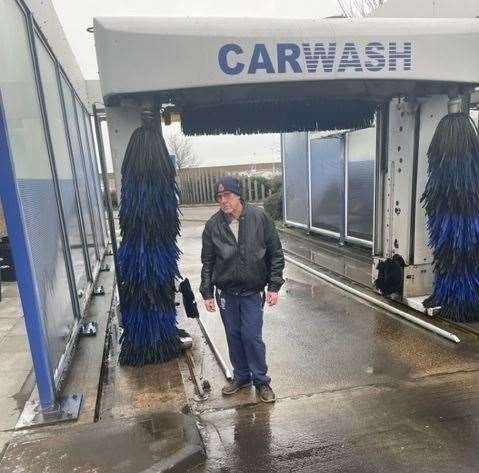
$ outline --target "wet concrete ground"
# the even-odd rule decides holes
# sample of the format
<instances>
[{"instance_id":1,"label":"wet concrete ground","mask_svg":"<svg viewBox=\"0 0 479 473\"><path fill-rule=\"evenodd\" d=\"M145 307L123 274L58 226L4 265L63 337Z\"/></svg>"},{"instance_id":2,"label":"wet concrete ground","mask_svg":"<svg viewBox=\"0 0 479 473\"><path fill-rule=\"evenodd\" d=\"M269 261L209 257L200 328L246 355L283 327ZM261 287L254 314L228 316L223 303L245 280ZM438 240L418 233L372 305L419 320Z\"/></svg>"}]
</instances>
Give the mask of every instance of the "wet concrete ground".
<instances>
[{"instance_id":1,"label":"wet concrete ground","mask_svg":"<svg viewBox=\"0 0 479 473\"><path fill-rule=\"evenodd\" d=\"M194 339L193 357L199 378L210 381L212 389L206 401L197 399L184 358L179 360L180 374L176 361L139 370L117 367L114 350L109 358L109 369L99 406L99 423L85 422L84 415L77 423L39 430L17 440L17 445L7 451L0 471L24 472L157 472L169 451L173 451L185 432L180 421L165 419L166 411L178 411L188 401L200 424L208 455L205 465L179 471L193 473L259 472L444 473L470 473L479 471L479 344L476 335L455 329L462 342L456 345L364 303L292 266L288 266L279 306L265 312L265 338L271 375L278 400L273 406L260 403L252 389L224 399L219 392L225 380L195 321L180 317L180 326L190 330ZM181 243L184 253L181 263L183 275L191 278L194 289L199 286L201 222L213 208L196 218L193 211L185 218ZM202 319L226 359L227 349L219 314L208 314L202 309ZM85 405L94 407L96 396L86 396ZM186 395L183 389L181 375L185 381Z\"/></svg>"},{"instance_id":2,"label":"wet concrete ground","mask_svg":"<svg viewBox=\"0 0 479 473\"><path fill-rule=\"evenodd\" d=\"M193 320L180 324L192 331L195 342L194 356L197 370L213 387L207 401L197 402L190 385L189 392L193 407L203 424L209 458L205 466L194 472L384 472L475 472L479 470L479 344L476 335L455 330L461 339L461 344L454 344L373 307L290 265L286 269L286 283L282 292L279 306L265 311L264 334L273 386L279 400L272 407L259 403L253 390L245 390L233 397L223 398L220 393L224 378ZM182 269L184 275L190 277L194 288L198 287L201 223L191 221L184 224L182 243L183 252ZM202 311L202 320L226 359L227 349L220 316Z\"/></svg>"},{"instance_id":3,"label":"wet concrete ground","mask_svg":"<svg viewBox=\"0 0 479 473\"><path fill-rule=\"evenodd\" d=\"M12 430L16 424L23 407L33 388L35 381L25 327L22 308L20 302L17 285L15 282L8 282L2 281L2 299L0 303L0 424L0 456L6 444L12 436Z\"/></svg>"}]
</instances>

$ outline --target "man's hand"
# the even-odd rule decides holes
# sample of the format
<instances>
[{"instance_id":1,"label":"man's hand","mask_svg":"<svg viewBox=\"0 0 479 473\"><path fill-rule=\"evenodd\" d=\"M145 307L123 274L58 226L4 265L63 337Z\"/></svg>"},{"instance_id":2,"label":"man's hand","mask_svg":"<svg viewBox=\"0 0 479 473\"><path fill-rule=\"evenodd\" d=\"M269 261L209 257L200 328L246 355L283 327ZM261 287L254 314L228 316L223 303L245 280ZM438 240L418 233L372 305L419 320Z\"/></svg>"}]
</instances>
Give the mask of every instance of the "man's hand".
<instances>
[{"instance_id":1,"label":"man's hand","mask_svg":"<svg viewBox=\"0 0 479 473\"><path fill-rule=\"evenodd\" d=\"M267 291L266 298L266 302L267 302L269 306L274 306L277 304L278 300L278 293L276 292Z\"/></svg>"},{"instance_id":2,"label":"man's hand","mask_svg":"<svg viewBox=\"0 0 479 473\"><path fill-rule=\"evenodd\" d=\"M204 300L204 303L207 311L210 312L214 312L216 311L216 307L215 300L213 297L212 299L208 299Z\"/></svg>"}]
</instances>

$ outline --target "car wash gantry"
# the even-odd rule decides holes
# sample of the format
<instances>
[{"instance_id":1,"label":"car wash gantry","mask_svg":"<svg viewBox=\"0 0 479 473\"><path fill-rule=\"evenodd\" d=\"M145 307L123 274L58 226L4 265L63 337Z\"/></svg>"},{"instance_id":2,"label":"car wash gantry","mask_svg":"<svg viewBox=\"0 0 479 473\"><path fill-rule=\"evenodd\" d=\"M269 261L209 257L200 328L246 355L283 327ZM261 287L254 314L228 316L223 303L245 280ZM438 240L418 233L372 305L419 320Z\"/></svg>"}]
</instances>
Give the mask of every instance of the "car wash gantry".
<instances>
[{"instance_id":1,"label":"car wash gantry","mask_svg":"<svg viewBox=\"0 0 479 473\"><path fill-rule=\"evenodd\" d=\"M443 317L462 322L479 320L479 195L476 184L479 178L479 147L476 130L468 115L471 96L479 82L479 21L475 19L341 19L305 20L197 18L96 18L94 28L101 83L109 122L119 132L111 136L115 169L119 169L127 140L140 121L141 112L145 107L161 113L166 124L178 118L186 135L338 130L363 128L375 124L377 133L373 251L373 278L376 288L385 295L423 312L441 311Z\"/></svg>"}]
</instances>

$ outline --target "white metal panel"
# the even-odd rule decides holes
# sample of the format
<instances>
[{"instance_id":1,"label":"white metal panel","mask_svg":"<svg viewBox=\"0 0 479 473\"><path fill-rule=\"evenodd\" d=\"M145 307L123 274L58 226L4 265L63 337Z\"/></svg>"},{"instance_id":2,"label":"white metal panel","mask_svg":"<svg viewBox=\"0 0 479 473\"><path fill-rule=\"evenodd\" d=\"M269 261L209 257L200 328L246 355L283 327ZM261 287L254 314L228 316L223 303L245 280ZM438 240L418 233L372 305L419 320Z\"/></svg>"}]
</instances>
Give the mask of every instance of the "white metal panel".
<instances>
[{"instance_id":1,"label":"white metal panel","mask_svg":"<svg viewBox=\"0 0 479 473\"><path fill-rule=\"evenodd\" d=\"M105 96L120 93L160 91L200 87L296 81L386 79L382 86L391 86L390 80L406 80L473 83L479 80L479 56L476 51L479 40L479 23L475 20L440 20L412 19L302 20L207 18L95 18L95 38L102 89ZM406 57L393 58L406 51ZM369 93L376 93L373 87Z\"/></svg>"},{"instance_id":2,"label":"white metal panel","mask_svg":"<svg viewBox=\"0 0 479 473\"><path fill-rule=\"evenodd\" d=\"M412 104L403 100L393 99L390 104L389 115L388 171L387 171L384 207L385 211L384 252L384 257L390 257L394 254L399 254L404 260L409 265L411 224L411 202L412 188L415 124L416 107Z\"/></svg>"},{"instance_id":3,"label":"white metal panel","mask_svg":"<svg viewBox=\"0 0 479 473\"><path fill-rule=\"evenodd\" d=\"M403 298L422 296L431 294L433 283L433 267L429 263L424 265L411 265L404 268Z\"/></svg>"},{"instance_id":4,"label":"white metal panel","mask_svg":"<svg viewBox=\"0 0 479 473\"><path fill-rule=\"evenodd\" d=\"M420 122L417 173L417 182L415 222L414 255L414 264L420 265L432 263L432 251L428 244L428 234L426 224L426 219L425 210L420 200L425 189L428 175L427 171L428 167L427 152L437 126L442 117L447 114L447 96L433 96L428 98L421 104L420 111Z\"/></svg>"}]
</instances>

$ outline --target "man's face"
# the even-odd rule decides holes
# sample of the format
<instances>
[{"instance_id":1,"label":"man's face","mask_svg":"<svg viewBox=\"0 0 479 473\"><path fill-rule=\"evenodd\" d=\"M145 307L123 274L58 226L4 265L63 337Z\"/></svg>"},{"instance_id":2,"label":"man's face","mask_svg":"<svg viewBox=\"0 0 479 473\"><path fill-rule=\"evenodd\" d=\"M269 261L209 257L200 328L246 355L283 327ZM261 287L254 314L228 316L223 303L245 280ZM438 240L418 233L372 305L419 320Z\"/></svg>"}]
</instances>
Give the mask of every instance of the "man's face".
<instances>
[{"instance_id":1,"label":"man's face","mask_svg":"<svg viewBox=\"0 0 479 473\"><path fill-rule=\"evenodd\" d=\"M241 204L240 196L232 192L228 191L220 191L217 195L217 200L223 212L227 214L231 214L240 208Z\"/></svg>"}]
</instances>

